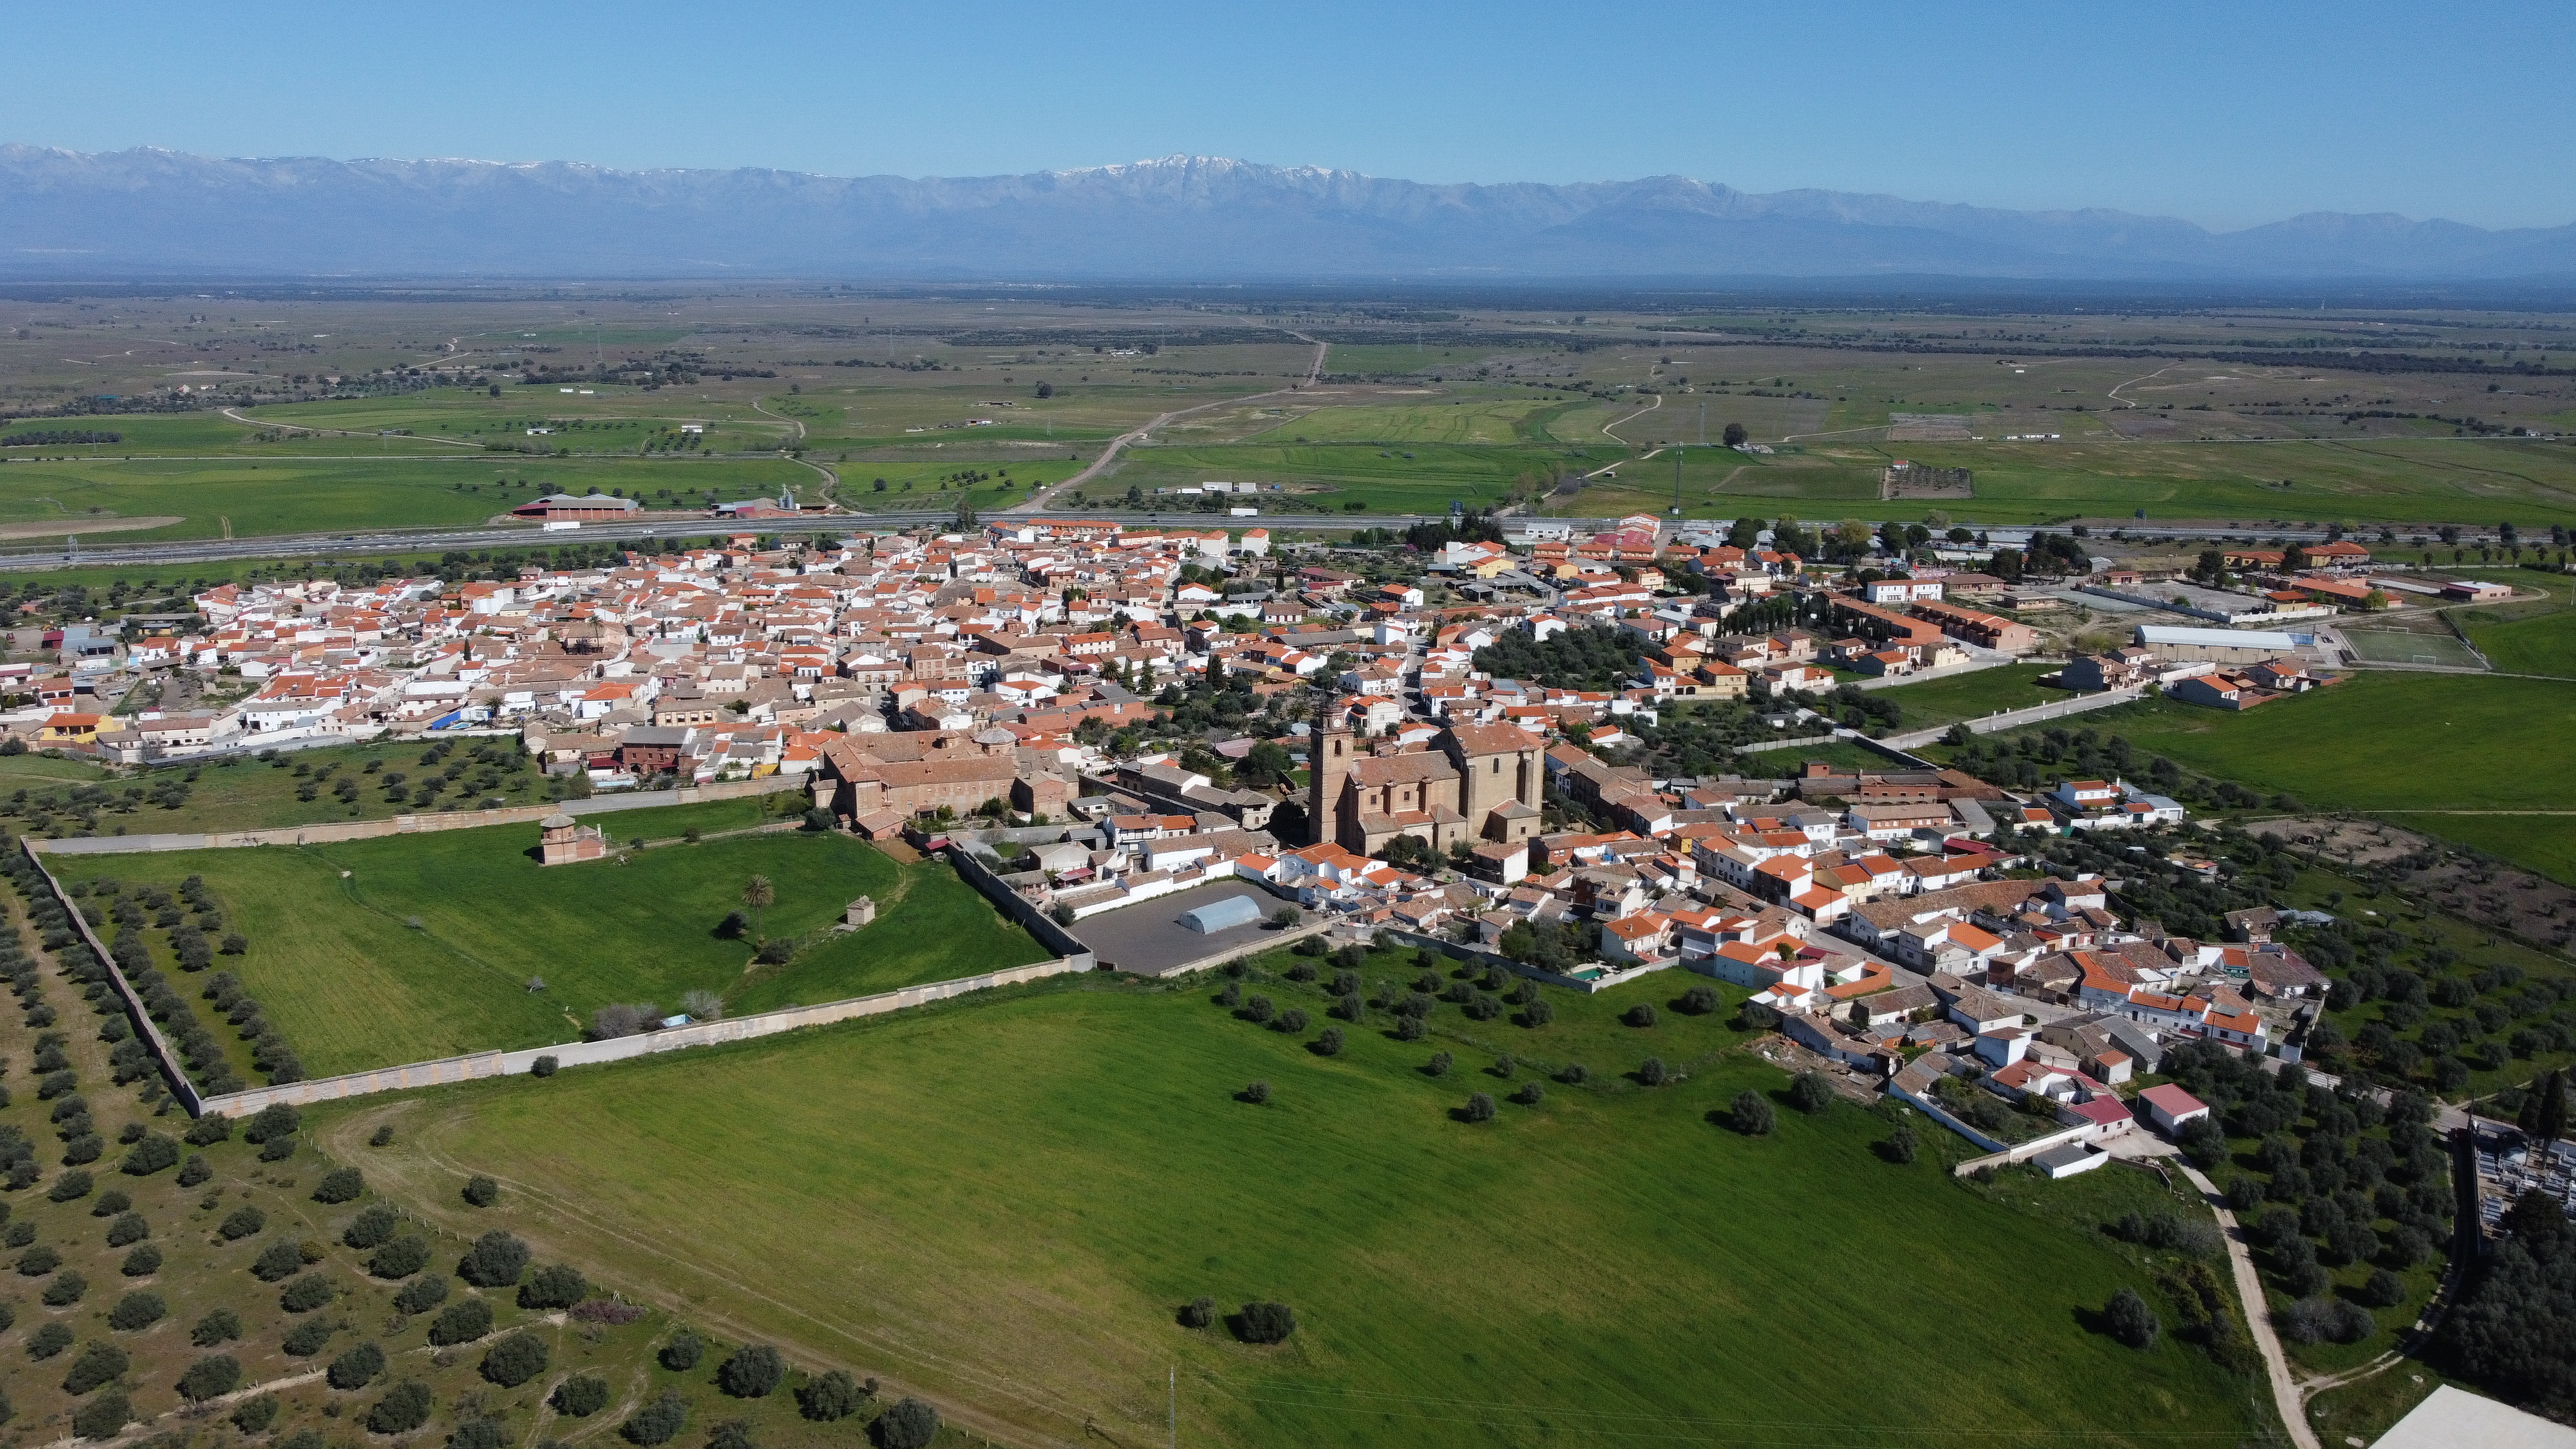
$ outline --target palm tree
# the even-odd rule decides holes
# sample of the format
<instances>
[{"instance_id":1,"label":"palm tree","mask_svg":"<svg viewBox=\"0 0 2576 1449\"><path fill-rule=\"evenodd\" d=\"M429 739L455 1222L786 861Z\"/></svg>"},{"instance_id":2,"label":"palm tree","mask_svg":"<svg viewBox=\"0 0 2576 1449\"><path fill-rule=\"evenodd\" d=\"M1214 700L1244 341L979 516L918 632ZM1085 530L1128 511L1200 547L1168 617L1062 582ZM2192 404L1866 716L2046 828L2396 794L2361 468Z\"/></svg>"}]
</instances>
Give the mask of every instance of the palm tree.
<instances>
[{"instance_id":1,"label":"palm tree","mask_svg":"<svg viewBox=\"0 0 2576 1449\"><path fill-rule=\"evenodd\" d=\"M774 903L775 895L772 882L765 876L755 875L749 879L742 892L742 901L754 911L755 940L765 940L762 930L760 913Z\"/></svg>"}]
</instances>

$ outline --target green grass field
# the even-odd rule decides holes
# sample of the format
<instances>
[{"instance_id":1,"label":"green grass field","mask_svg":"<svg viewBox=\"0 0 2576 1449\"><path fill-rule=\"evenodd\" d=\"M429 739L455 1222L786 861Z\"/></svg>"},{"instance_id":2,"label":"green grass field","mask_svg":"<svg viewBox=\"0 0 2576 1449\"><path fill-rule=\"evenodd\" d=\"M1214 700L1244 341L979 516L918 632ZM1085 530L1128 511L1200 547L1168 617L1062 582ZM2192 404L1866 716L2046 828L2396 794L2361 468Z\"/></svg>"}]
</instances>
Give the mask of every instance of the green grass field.
<instances>
[{"instance_id":1,"label":"green grass field","mask_svg":"<svg viewBox=\"0 0 2576 1449\"><path fill-rule=\"evenodd\" d=\"M1444 512L1453 497L1475 507L1505 502L1515 479L1524 474L1542 478L1564 460L1564 449L1425 444L1396 448L1343 444L1278 445L1246 444L1233 446L1151 448L1123 453L1114 473L1087 484L1084 491L1095 498L1115 498L1134 485L1150 496L1154 487L1219 480L1323 484L1330 491L1304 495L1303 505L1260 499L1266 513L1285 506L1336 513L1355 500L1381 512Z\"/></svg>"},{"instance_id":2,"label":"green grass field","mask_svg":"<svg viewBox=\"0 0 2576 1449\"><path fill-rule=\"evenodd\" d=\"M1707 1120L1741 1090L1778 1091L1785 1081L1715 1015L1628 1029L1613 1014L1680 988L1660 980L1589 998L1558 992L1551 1026L1475 1025L1442 1006L1431 1041L1396 1043L1381 1014L1332 1059L1208 1004L1208 984L1133 988L1070 980L798 1037L334 1110L326 1141L395 1120L401 1146L370 1171L395 1184L484 1170L511 1184L496 1219L556 1250L792 1342L827 1345L974 1405L1027 1435L1147 1443L1164 1431L1166 1365L1179 1366L1180 1433L1192 1444L1513 1445L1639 1437L1819 1447L1887 1438L1983 1444L2238 1442L2262 1434L2260 1393L2170 1337L2141 1354L2086 1328L2115 1288L2153 1283L2092 1221L2171 1201L2153 1178L2119 1169L2058 1186L2016 1177L1989 1191L1952 1180L1941 1141L1906 1168L1872 1153L1888 1122L1847 1104L1749 1140ZM1451 1118L1471 1091L1512 1088L1484 1068L1499 1050L1550 1064L1586 1055L1596 1075L1478 1125ZM1300 1326L1286 1347L1254 1350L1174 1324L1177 1307L1203 1292L1227 1309L1255 1297L1288 1302ZM1614 1074L1653 1053L1685 1068L1684 1081L1647 1091ZM1256 977L1251 987L1319 1008L1320 992ZM1446 1080L1418 1070L1435 1047L1459 1054ZM1255 1078L1271 1085L1267 1106L1234 1099ZM1413 969L1379 956L1366 975Z\"/></svg>"},{"instance_id":3,"label":"green grass field","mask_svg":"<svg viewBox=\"0 0 2576 1449\"><path fill-rule=\"evenodd\" d=\"M2520 587L2541 587L2550 594L2545 603L2464 610L2454 616L2497 671L2576 679L2576 607L2571 607L2571 583L2563 578L2542 580L2540 575L2517 573L2504 576Z\"/></svg>"},{"instance_id":4,"label":"green grass field","mask_svg":"<svg viewBox=\"0 0 2576 1449\"><path fill-rule=\"evenodd\" d=\"M316 1076L481 1050L574 1040L594 1009L616 1002L651 1002L673 1012L683 991L706 990L763 1006L816 1002L1044 959L1048 954L937 863L902 869L872 847L848 837L777 833L650 849L629 858L545 870L529 857L534 827L501 826L301 848L270 847L115 857L56 857L66 879L147 879L167 885L200 873L251 946L229 962ZM752 970L752 942L715 934L752 875L768 876L777 896L761 923L770 936L814 937L787 967ZM747 801L601 817L619 839L733 825ZM864 893L885 905L877 923L854 933L820 935L849 899Z\"/></svg>"},{"instance_id":5,"label":"green grass field","mask_svg":"<svg viewBox=\"0 0 2576 1449\"><path fill-rule=\"evenodd\" d=\"M476 524L544 493L623 490L661 507L696 507L710 490L723 497L774 496L783 485L807 491L820 480L813 471L782 459L498 459L462 452L456 460L412 458L152 459L17 463L0 466L0 524L40 524L114 543L279 533ZM176 519L147 528L104 530L105 524L144 519Z\"/></svg>"},{"instance_id":6,"label":"green grass field","mask_svg":"<svg viewBox=\"0 0 2576 1449\"><path fill-rule=\"evenodd\" d=\"M2197 771L2296 796L2306 806L2389 815L2399 823L2462 840L2564 881L2576 881L2576 781L2550 763L2565 758L2565 741L2576 726L2576 683L2454 675L2361 673L2344 684L2239 714L2156 700L2090 714L2064 725L2126 736L2142 754L2164 754ZM2532 815L2446 814L2457 811L2555 811Z\"/></svg>"},{"instance_id":7,"label":"green grass field","mask_svg":"<svg viewBox=\"0 0 2576 1449\"><path fill-rule=\"evenodd\" d=\"M1905 711L1900 729L1911 730L2038 704L2066 697L2066 692L2039 686L2038 677L2056 672L2055 665L2006 665L1914 684L1897 685L1875 693L1901 705Z\"/></svg>"},{"instance_id":8,"label":"green grass field","mask_svg":"<svg viewBox=\"0 0 2576 1449\"><path fill-rule=\"evenodd\" d=\"M1799 452L1764 457L1688 449L1683 464L1683 499L1690 516L1732 516L1737 509L1836 518L1858 506L1866 517L1916 518L1937 510L1958 521L2019 525L2083 517L2124 519L2143 508L2148 522L2205 519L2428 523L2510 517L2523 527L2576 520L2576 459L2549 445L2496 440L2285 440L2256 443L2159 442L2100 437L2049 444L1818 441ZM1637 507L1671 502L1672 464L1668 455L1622 469L1619 484L1595 483L1578 499L1554 503L1547 511L1592 517L1611 510L1603 500L1617 498ZM1895 458L1974 472L1973 499L1878 501L1878 471Z\"/></svg>"}]
</instances>

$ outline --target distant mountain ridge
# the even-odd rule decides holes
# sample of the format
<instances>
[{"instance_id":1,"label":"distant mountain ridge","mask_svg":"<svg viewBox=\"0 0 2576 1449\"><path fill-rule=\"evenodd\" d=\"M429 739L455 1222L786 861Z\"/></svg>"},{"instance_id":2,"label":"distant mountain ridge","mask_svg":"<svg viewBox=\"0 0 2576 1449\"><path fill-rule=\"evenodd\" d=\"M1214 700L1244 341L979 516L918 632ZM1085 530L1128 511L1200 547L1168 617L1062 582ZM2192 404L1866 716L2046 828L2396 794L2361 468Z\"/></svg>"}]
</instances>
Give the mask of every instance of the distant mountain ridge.
<instances>
[{"instance_id":1,"label":"distant mountain ridge","mask_svg":"<svg viewBox=\"0 0 2576 1449\"><path fill-rule=\"evenodd\" d=\"M153 149L91 153L0 144L0 275L35 278L153 276L332 277L810 277L860 280L1413 281L1912 276L2081 281L2360 280L2426 282L2576 279L2576 226L2499 230L2385 214L2315 213L2223 234L2181 220L2100 209L2025 212L1817 190L1753 194L1677 176L1578 184L1430 185L1334 169L1182 156L1074 170L979 178L830 177L769 169L623 171L571 162L501 163L465 160L219 159Z\"/></svg>"}]
</instances>

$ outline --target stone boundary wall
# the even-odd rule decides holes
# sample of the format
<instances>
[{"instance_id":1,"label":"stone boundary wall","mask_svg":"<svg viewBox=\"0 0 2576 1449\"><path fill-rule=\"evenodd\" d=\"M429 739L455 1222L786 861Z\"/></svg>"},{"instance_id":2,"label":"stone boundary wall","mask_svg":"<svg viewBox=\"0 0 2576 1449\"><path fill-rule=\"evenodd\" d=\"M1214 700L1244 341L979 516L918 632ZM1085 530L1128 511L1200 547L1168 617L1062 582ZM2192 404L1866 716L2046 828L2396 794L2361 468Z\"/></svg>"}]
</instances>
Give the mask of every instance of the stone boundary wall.
<instances>
[{"instance_id":1,"label":"stone boundary wall","mask_svg":"<svg viewBox=\"0 0 2576 1449\"><path fill-rule=\"evenodd\" d=\"M305 1103L527 1072L539 1056L553 1056L563 1066L606 1063L659 1052L736 1041L901 1010L968 993L1095 969L1088 949L1049 961L812 1006L796 1007L619 1038L510 1050L491 1050L207 1097L189 1079L172 1044L142 1005L135 988L44 863L34 840L20 843L90 949L96 952L141 1039L147 1043L172 1093L192 1115L247 1116L274 1102Z\"/></svg>"},{"instance_id":2,"label":"stone boundary wall","mask_svg":"<svg viewBox=\"0 0 2576 1449\"><path fill-rule=\"evenodd\" d=\"M1093 969L1088 954L813 1006L797 1007L611 1039L502 1051L487 1051L287 1084L261 1087L203 1099L198 1112L246 1117L273 1103L306 1104L445 1083L527 1073L539 1057L552 1056L562 1066L595 1065L669 1051L740 1041L853 1019L886 1014L978 991Z\"/></svg>"},{"instance_id":3,"label":"stone boundary wall","mask_svg":"<svg viewBox=\"0 0 2576 1449\"><path fill-rule=\"evenodd\" d=\"M1049 949L1057 950L1068 958L1079 958L1087 970L1095 960L1092 949L994 874L972 850L954 842L944 851L959 874Z\"/></svg>"},{"instance_id":4,"label":"stone boundary wall","mask_svg":"<svg viewBox=\"0 0 2576 1449\"><path fill-rule=\"evenodd\" d=\"M43 877L47 888L70 915L71 922L83 942L97 955L140 1038L148 1044L171 1091L192 1116L203 1115L204 1104L194 1083L188 1078L172 1045L141 1003L137 991L58 880L44 866L35 841L21 837L21 847Z\"/></svg>"},{"instance_id":5,"label":"stone boundary wall","mask_svg":"<svg viewBox=\"0 0 2576 1449\"><path fill-rule=\"evenodd\" d=\"M396 835L538 821L557 811L579 817L642 809L766 795L805 787L804 777L773 775L761 779L497 809L397 816L381 820L327 823L238 832L112 836L27 841L31 850L56 854L118 854L284 845L335 843Z\"/></svg>"},{"instance_id":6,"label":"stone boundary wall","mask_svg":"<svg viewBox=\"0 0 2576 1449\"><path fill-rule=\"evenodd\" d=\"M1965 726L1972 734L1992 734L2020 726L2135 702L2144 697L2144 688L2135 687L2083 695L2013 711L1955 722L1935 728L1888 736L1883 742L1903 750L1939 742L1954 727Z\"/></svg>"}]
</instances>

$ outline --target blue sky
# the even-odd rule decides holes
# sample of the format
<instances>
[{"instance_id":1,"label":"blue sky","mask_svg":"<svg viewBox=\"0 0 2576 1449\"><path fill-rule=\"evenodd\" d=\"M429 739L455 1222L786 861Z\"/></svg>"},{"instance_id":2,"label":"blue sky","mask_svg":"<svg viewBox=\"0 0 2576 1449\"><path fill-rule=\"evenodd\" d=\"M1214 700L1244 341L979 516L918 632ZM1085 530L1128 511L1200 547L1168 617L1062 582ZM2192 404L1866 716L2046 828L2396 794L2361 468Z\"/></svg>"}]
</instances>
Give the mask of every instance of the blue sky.
<instances>
[{"instance_id":1,"label":"blue sky","mask_svg":"<svg viewBox=\"0 0 2576 1449\"><path fill-rule=\"evenodd\" d=\"M2564 103L2564 63L2576 50L2576 6L2531 4L1725 5L1422 4L801 6L750 4L440 4L13 7L0 139L94 151L148 145L215 154L570 159L621 167L759 165L836 174L975 175L1082 166L1184 152L1437 181L1573 181L1676 173L1756 191L1816 187L2011 207L2108 206L2236 227L2310 210L2390 211L2498 226L2576 223L2576 108Z\"/></svg>"}]
</instances>

